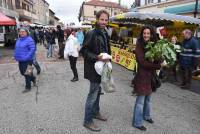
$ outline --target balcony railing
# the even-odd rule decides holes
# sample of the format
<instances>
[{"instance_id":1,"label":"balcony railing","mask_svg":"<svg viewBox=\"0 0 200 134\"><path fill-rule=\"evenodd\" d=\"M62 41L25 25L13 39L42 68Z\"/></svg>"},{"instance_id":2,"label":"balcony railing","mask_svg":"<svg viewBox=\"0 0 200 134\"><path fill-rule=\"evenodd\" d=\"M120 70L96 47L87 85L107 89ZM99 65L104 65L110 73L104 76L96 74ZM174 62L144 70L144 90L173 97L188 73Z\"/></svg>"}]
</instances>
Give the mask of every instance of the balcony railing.
<instances>
[{"instance_id":1,"label":"balcony railing","mask_svg":"<svg viewBox=\"0 0 200 134\"><path fill-rule=\"evenodd\" d=\"M27 18L37 20L38 19L38 15L37 17L36 13L32 12L32 13L24 9L16 9L20 16L25 16Z\"/></svg>"}]
</instances>

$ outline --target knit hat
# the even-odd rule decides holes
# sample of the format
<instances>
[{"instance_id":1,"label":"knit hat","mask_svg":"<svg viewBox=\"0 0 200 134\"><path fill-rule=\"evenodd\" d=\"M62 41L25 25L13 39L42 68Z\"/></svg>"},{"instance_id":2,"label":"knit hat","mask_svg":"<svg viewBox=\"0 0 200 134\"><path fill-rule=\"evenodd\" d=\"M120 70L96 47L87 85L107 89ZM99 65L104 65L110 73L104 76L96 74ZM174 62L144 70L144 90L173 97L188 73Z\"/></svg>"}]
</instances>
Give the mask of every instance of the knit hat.
<instances>
[{"instance_id":1,"label":"knit hat","mask_svg":"<svg viewBox=\"0 0 200 134\"><path fill-rule=\"evenodd\" d=\"M29 34L29 30L25 27L22 27L18 30L21 31L26 31L27 33L28 34Z\"/></svg>"}]
</instances>

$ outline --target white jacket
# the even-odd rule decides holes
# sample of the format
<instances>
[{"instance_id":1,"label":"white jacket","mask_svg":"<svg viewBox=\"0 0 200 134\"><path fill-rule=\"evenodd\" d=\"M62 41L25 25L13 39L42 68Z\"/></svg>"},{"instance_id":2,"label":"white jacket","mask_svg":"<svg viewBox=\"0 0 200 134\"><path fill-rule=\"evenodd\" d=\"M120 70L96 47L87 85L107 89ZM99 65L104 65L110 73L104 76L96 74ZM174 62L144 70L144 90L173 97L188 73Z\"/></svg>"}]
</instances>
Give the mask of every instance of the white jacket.
<instances>
[{"instance_id":1,"label":"white jacket","mask_svg":"<svg viewBox=\"0 0 200 134\"><path fill-rule=\"evenodd\" d=\"M65 45L64 54L64 58L67 59L69 55L70 56L77 57L79 56L80 45L77 39L77 38L72 35L70 35L67 40Z\"/></svg>"}]
</instances>

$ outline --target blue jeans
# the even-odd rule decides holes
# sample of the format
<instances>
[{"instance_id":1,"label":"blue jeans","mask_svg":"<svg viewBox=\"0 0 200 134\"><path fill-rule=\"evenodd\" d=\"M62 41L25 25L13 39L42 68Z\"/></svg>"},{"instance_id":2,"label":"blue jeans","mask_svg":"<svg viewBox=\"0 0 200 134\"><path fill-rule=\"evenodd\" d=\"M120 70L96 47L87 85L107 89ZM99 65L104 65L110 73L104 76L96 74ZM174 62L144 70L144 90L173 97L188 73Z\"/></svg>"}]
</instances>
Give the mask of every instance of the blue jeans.
<instances>
[{"instance_id":1,"label":"blue jeans","mask_svg":"<svg viewBox=\"0 0 200 134\"><path fill-rule=\"evenodd\" d=\"M84 123L88 124L89 123L93 122L93 117L98 114L99 114L100 109L99 105L100 97L101 90L100 83L96 83L90 82L90 90L88 95L87 98L85 106L85 112Z\"/></svg>"},{"instance_id":2,"label":"blue jeans","mask_svg":"<svg viewBox=\"0 0 200 134\"><path fill-rule=\"evenodd\" d=\"M143 118L145 120L152 118L150 116L150 103L151 95L143 96L139 96L141 95L137 96L134 109L132 124L132 126L138 127L142 126L142 122Z\"/></svg>"},{"instance_id":3,"label":"blue jeans","mask_svg":"<svg viewBox=\"0 0 200 134\"><path fill-rule=\"evenodd\" d=\"M38 73L39 72L41 71L40 65L39 67L39 64L36 59L36 54L34 54L33 59L33 64L35 67Z\"/></svg>"},{"instance_id":4,"label":"blue jeans","mask_svg":"<svg viewBox=\"0 0 200 134\"><path fill-rule=\"evenodd\" d=\"M54 44L50 44L49 42L48 47L47 57L52 57L53 45Z\"/></svg>"}]
</instances>

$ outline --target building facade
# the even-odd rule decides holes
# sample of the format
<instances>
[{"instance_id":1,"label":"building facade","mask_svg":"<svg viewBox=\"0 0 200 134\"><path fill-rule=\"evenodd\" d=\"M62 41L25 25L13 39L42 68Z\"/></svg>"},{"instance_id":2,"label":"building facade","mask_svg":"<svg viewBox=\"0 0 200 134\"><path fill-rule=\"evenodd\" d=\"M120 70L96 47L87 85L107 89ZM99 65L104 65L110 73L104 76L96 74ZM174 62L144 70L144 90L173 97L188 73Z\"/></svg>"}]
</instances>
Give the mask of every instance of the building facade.
<instances>
[{"instance_id":1,"label":"building facade","mask_svg":"<svg viewBox=\"0 0 200 134\"><path fill-rule=\"evenodd\" d=\"M49 10L49 25L54 25L55 23L55 19L54 16L55 18L55 13L50 9Z\"/></svg>"},{"instance_id":2,"label":"building facade","mask_svg":"<svg viewBox=\"0 0 200 134\"><path fill-rule=\"evenodd\" d=\"M135 0L134 5L134 9L135 7L138 12L153 12L170 13L174 14L183 15L199 18L200 18L200 1L198 1L198 5L196 4L197 0ZM195 6L197 6L197 10L195 10Z\"/></svg>"},{"instance_id":3,"label":"building facade","mask_svg":"<svg viewBox=\"0 0 200 134\"><path fill-rule=\"evenodd\" d=\"M105 9L103 10L107 10L107 11L110 15L111 16L116 15L123 12L127 12L129 10L126 8L119 5L121 4L116 3L103 0L91 0L89 1L84 1L81 6L79 11L79 15L78 17L79 21L82 21L83 23L87 23L91 24L92 21L95 21L96 15L96 13L100 10Z\"/></svg>"},{"instance_id":4,"label":"building facade","mask_svg":"<svg viewBox=\"0 0 200 134\"><path fill-rule=\"evenodd\" d=\"M17 11L19 14L19 21L21 22L28 23L26 24L31 23L32 23L36 21L37 19L38 21L38 17L35 10L34 9L34 1L32 0L15 0L16 13Z\"/></svg>"},{"instance_id":5,"label":"building facade","mask_svg":"<svg viewBox=\"0 0 200 134\"><path fill-rule=\"evenodd\" d=\"M47 25L49 24L49 4L44 0L34 0L34 11L36 11L36 15L38 16L38 21L37 19L34 23L38 24Z\"/></svg>"},{"instance_id":6,"label":"building facade","mask_svg":"<svg viewBox=\"0 0 200 134\"><path fill-rule=\"evenodd\" d=\"M0 0L0 12L1 12L7 16L13 19L14 19L19 17L19 14L15 11L16 7L15 4L15 0Z\"/></svg>"},{"instance_id":7,"label":"building facade","mask_svg":"<svg viewBox=\"0 0 200 134\"><path fill-rule=\"evenodd\" d=\"M16 20L18 22L19 20L20 25L28 24L33 23L40 25L49 25L49 5L47 1L45 0L0 0L0 12L1 12L7 16L11 18ZM53 20L55 20L53 15ZM56 13L52 14L55 15L55 14Z\"/></svg>"}]
</instances>

